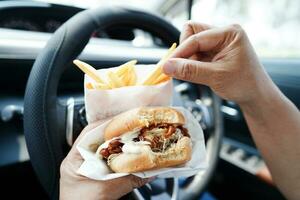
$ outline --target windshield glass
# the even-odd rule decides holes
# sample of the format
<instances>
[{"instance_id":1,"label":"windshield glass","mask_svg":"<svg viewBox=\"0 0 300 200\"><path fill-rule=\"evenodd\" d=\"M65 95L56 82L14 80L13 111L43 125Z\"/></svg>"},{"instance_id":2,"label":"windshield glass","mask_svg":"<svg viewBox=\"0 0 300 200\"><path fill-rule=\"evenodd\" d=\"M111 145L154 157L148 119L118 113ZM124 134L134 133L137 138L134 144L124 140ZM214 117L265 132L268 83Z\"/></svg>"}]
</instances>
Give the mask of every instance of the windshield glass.
<instances>
[{"instance_id":1,"label":"windshield glass","mask_svg":"<svg viewBox=\"0 0 300 200\"><path fill-rule=\"evenodd\" d=\"M69 5L76 6L84 8L89 8L98 7L102 5L104 6L113 5L121 6L132 7L145 10L152 11L156 10L162 2L166 1L164 0L150 0L152 1L146 0L34 0L36 1L49 2L59 4Z\"/></svg>"},{"instance_id":2,"label":"windshield glass","mask_svg":"<svg viewBox=\"0 0 300 200\"><path fill-rule=\"evenodd\" d=\"M235 23L240 24L246 31L258 55L265 58L300 58L300 41L297 37L300 29L300 19L299 15L300 1L290 0L273 1L271 0L246 0L242 1L236 0L194 0L191 6L191 19L198 22L210 24L217 26L224 26ZM38 1L75 6L83 8L92 8L102 6L117 6L132 7L139 10L143 10L157 14L162 16L174 25L181 31L183 25L188 19L188 1L172 0L33 0Z\"/></svg>"}]
</instances>

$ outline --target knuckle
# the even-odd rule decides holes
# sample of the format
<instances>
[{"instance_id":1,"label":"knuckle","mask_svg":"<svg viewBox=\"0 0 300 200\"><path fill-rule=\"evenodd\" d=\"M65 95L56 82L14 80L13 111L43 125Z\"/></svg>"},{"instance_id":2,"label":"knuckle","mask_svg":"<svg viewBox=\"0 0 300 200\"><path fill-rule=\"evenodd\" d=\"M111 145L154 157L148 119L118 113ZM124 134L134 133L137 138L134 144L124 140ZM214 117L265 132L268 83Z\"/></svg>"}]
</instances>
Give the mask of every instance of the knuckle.
<instances>
[{"instance_id":1,"label":"knuckle","mask_svg":"<svg viewBox=\"0 0 300 200\"><path fill-rule=\"evenodd\" d=\"M240 24L233 24L229 26L229 28L231 31L238 32L242 31L243 29Z\"/></svg>"},{"instance_id":2,"label":"knuckle","mask_svg":"<svg viewBox=\"0 0 300 200\"><path fill-rule=\"evenodd\" d=\"M226 29L227 34L233 39L231 40L236 40L238 41L243 39L243 38L246 34L242 27L238 24L231 24L233 25L229 25Z\"/></svg>"},{"instance_id":3,"label":"knuckle","mask_svg":"<svg viewBox=\"0 0 300 200\"><path fill-rule=\"evenodd\" d=\"M137 181L137 187L140 187L144 185L144 182L140 177Z\"/></svg>"},{"instance_id":4,"label":"knuckle","mask_svg":"<svg viewBox=\"0 0 300 200\"><path fill-rule=\"evenodd\" d=\"M242 27L240 26L242 25L236 24L231 24L233 25L229 25L227 28L227 31L231 33L233 33L239 35L243 35L244 33L244 31Z\"/></svg>"},{"instance_id":5,"label":"knuckle","mask_svg":"<svg viewBox=\"0 0 300 200\"><path fill-rule=\"evenodd\" d=\"M192 79L194 74L194 67L191 63L187 62L185 62L181 68L179 73L181 77L181 78L186 79Z\"/></svg>"},{"instance_id":6,"label":"knuckle","mask_svg":"<svg viewBox=\"0 0 300 200\"><path fill-rule=\"evenodd\" d=\"M194 24L194 22L190 20L186 22L183 27L185 30L191 28Z\"/></svg>"},{"instance_id":7,"label":"knuckle","mask_svg":"<svg viewBox=\"0 0 300 200\"><path fill-rule=\"evenodd\" d=\"M133 188L138 188L144 185L143 179L140 178L132 175L131 178L132 189Z\"/></svg>"},{"instance_id":8,"label":"knuckle","mask_svg":"<svg viewBox=\"0 0 300 200\"><path fill-rule=\"evenodd\" d=\"M189 39L191 44L197 44L198 42L198 38L197 34L195 34L189 37Z\"/></svg>"}]
</instances>

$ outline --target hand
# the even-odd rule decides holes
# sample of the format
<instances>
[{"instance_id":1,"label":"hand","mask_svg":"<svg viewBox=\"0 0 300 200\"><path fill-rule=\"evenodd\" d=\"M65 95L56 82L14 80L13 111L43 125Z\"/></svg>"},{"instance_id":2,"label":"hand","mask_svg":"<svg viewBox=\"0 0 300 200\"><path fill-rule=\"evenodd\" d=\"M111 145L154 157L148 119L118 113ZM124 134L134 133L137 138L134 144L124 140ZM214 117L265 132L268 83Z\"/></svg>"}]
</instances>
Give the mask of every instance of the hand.
<instances>
[{"instance_id":1,"label":"hand","mask_svg":"<svg viewBox=\"0 0 300 200\"><path fill-rule=\"evenodd\" d=\"M239 25L233 25L221 28L215 28L204 24L200 24L189 22L185 27L181 35L180 42L181 43L172 56L163 67L164 73L180 79L206 85L212 88L212 90L224 99L232 100L238 103L242 111L257 147L258 147L272 175L272 177L279 189L286 195L287 199L300 199L300 184L299 180L300 174L300 149L299 145L300 133L300 114L298 108L282 94L264 70L257 57L248 39L246 34Z\"/></svg>"},{"instance_id":2,"label":"hand","mask_svg":"<svg viewBox=\"0 0 300 200\"><path fill-rule=\"evenodd\" d=\"M138 177L131 175L107 181L102 181L92 180L76 173L83 161L83 159L75 147L78 142L83 135L90 130L100 124L96 123L88 126L84 129L78 138L67 156L64 160L61 165L60 172L61 175L60 180L60 199L62 200L89 199L87 200L100 199L118 199L131 191L135 188L138 188L151 181L154 178L146 179L142 179Z\"/></svg>"},{"instance_id":3,"label":"hand","mask_svg":"<svg viewBox=\"0 0 300 200\"><path fill-rule=\"evenodd\" d=\"M224 99L232 100L238 103L246 103L256 100L258 95L262 94L268 87L273 87L270 79L266 74L257 57L248 39L246 34L239 25L232 25L227 27L215 28L208 25L189 22L185 26L182 32L179 46L175 51L171 58L163 67L164 73L178 79L189 81L210 86L213 91Z\"/></svg>"}]
</instances>

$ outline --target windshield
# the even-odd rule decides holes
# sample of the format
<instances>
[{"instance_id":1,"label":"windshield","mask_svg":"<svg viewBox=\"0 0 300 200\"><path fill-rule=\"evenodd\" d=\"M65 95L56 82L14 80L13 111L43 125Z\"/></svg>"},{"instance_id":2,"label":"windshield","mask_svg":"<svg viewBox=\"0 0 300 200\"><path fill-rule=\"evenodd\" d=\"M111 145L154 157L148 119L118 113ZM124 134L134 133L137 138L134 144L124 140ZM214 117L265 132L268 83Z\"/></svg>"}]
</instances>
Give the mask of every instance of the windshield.
<instances>
[{"instance_id":1,"label":"windshield","mask_svg":"<svg viewBox=\"0 0 300 200\"><path fill-rule=\"evenodd\" d=\"M46 2L85 8L92 8L104 6L118 6L129 7L154 13L162 16L181 31L183 24L187 21L190 15L191 20L203 23L211 24L215 26L225 26L231 24L238 23L244 28L248 35L250 40L260 57L269 58L300 58L300 42L298 35L300 28L300 19L299 15L300 1L290 0L283 0L279 1L265 0L193 0L191 6L191 13L189 13L189 1L177 0L31 0L33 1ZM19 27L20 22L13 19L9 22L6 18L4 27ZM50 27L48 32L54 32L55 28L59 27L63 22L56 23L48 22ZM20 27L31 30L39 29L34 26L28 27L33 23L22 23Z\"/></svg>"},{"instance_id":2,"label":"windshield","mask_svg":"<svg viewBox=\"0 0 300 200\"><path fill-rule=\"evenodd\" d=\"M58 4L69 5L85 8L89 8L98 7L102 5L104 6L108 6L108 5L132 7L145 10L152 11L156 10L165 0L150 0L152 1L146 0L98 0L33 0L36 1L49 2Z\"/></svg>"}]
</instances>

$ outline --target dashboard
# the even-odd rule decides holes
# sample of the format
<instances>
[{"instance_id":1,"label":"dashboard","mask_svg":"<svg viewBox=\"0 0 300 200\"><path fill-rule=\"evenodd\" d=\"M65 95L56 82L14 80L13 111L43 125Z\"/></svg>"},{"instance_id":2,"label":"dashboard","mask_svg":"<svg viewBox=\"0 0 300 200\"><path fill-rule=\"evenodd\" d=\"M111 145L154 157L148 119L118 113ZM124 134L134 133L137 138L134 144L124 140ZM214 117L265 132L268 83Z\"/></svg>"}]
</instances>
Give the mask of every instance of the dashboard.
<instances>
[{"instance_id":1,"label":"dashboard","mask_svg":"<svg viewBox=\"0 0 300 200\"><path fill-rule=\"evenodd\" d=\"M52 33L71 17L84 9L80 9L82 8L71 7L60 5L51 4L39 2L32 2L24 6L24 2L21 1L17 2L14 1L10 2L0 2L0 27L3 28L15 29L17 30L34 31Z\"/></svg>"},{"instance_id":2,"label":"dashboard","mask_svg":"<svg viewBox=\"0 0 300 200\"><path fill-rule=\"evenodd\" d=\"M76 7L56 4L52 4L43 2L27 1L0 1L0 28L4 28L8 29L38 32L47 33L52 33L56 31L61 25L74 15L79 12L85 10L82 8ZM159 46L164 46L161 40L160 40L151 34L144 31L138 29L119 26L120 27L107 27L104 31L103 29L99 29L93 33L92 37L97 38L107 38L120 40L133 41L137 37L142 37L148 41L148 44L155 44Z\"/></svg>"}]
</instances>

